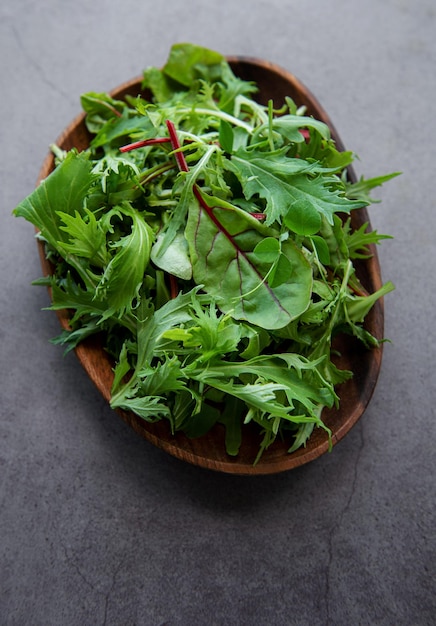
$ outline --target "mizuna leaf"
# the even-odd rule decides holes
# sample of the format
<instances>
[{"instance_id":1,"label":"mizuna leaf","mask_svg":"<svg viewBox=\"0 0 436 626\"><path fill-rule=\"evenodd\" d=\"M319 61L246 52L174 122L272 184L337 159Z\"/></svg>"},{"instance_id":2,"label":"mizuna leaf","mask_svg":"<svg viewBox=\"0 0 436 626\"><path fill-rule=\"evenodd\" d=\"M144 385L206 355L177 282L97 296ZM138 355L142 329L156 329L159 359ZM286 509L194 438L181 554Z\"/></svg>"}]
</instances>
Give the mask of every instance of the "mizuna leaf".
<instances>
[{"instance_id":1,"label":"mizuna leaf","mask_svg":"<svg viewBox=\"0 0 436 626\"><path fill-rule=\"evenodd\" d=\"M97 221L93 213L85 208L85 216L81 216L77 210L74 216L62 212L58 212L59 216L66 226L60 226L60 229L68 234L70 238L69 243L63 243L59 242L60 249L66 252L89 259L92 265L103 267L108 261L108 253L106 245L106 233L102 227L101 221Z\"/></svg>"},{"instance_id":2,"label":"mizuna leaf","mask_svg":"<svg viewBox=\"0 0 436 626\"><path fill-rule=\"evenodd\" d=\"M103 276L97 288L97 293L104 292L108 302L108 308L105 314L105 318L131 310L133 301L138 295L150 257L150 253L154 235L151 228L139 213L130 209L125 206L121 211L128 215L132 220L132 226L131 233L122 238L115 244L117 251L105 269Z\"/></svg>"},{"instance_id":3,"label":"mizuna leaf","mask_svg":"<svg viewBox=\"0 0 436 626\"><path fill-rule=\"evenodd\" d=\"M270 234L269 230L246 212L218 198L203 195L204 207L199 202L190 204L186 234L192 263L194 280L216 299L221 311L230 313L236 319L246 320L265 329L275 329L283 327L305 310L309 304L312 284L312 273L310 265L301 252L290 240L282 244L282 252L288 259L292 270L287 281L274 288L268 283L268 274L271 264L263 262L253 251L262 239Z\"/></svg>"}]
</instances>

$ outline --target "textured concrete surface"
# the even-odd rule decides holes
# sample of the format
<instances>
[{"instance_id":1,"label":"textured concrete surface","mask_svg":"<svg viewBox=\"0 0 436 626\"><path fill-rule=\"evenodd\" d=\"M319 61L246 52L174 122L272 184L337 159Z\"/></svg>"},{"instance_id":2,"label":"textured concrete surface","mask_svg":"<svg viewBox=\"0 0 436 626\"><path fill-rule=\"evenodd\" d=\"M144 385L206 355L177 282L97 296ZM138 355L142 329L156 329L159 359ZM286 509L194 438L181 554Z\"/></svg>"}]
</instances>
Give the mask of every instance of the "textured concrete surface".
<instances>
[{"instance_id":1,"label":"textured concrete surface","mask_svg":"<svg viewBox=\"0 0 436 626\"><path fill-rule=\"evenodd\" d=\"M1 225L0 360L0 625L15 626L149 625L154 626L346 625L423 626L435 624L435 367L435 193L436 8L433 0L341 0L304 2L269 0L106 1L2 0L0 7L0 212ZM357 173L368 176L401 169L404 173L377 193L384 203L371 207L373 227L396 236L379 249L384 276L397 284L397 291L386 298L386 333L393 343L386 345L382 373L372 403L361 421L332 453L303 468L282 475L250 479L214 474L181 463L136 437L106 406L72 355L65 358L48 340L59 331L54 314L40 310L49 303L45 291L29 284L41 274L31 226L10 216L15 205L31 191L48 146L79 110L79 95L87 90L105 91L138 74L146 65L163 63L172 42L185 40L207 45L226 53L264 57L292 71L315 93L330 114L346 146L359 154Z\"/></svg>"}]
</instances>

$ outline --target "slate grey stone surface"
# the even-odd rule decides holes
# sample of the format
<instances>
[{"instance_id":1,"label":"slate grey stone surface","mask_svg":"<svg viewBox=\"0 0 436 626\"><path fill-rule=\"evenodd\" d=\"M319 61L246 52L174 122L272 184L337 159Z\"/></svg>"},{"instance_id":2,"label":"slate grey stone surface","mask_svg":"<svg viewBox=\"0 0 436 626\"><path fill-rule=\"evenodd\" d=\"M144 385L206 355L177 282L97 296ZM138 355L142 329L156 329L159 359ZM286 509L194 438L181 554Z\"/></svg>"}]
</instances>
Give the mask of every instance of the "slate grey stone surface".
<instances>
[{"instance_id":1,"label":"slate grey stone surface","mask_svg":"<svg viewBox=\"0 0 436 626\"><path fill-rule=\"evenodd\" d=\"M104 624L128 626L305 626L337 625L430 626L435 621L435 314L436 304L435 273L436 53L436 7L433 0L341 0L304 2L271 0L156 2L2 0L0 11L0 215L1 223L0 256L0 624L7 626L78 626ZM10 216L15 205L32 190L48 146L79 111L79 95L87 90L105 91L138 74L148 65L161 65L175 41L192 41L227 53L267 58L294 73L314 92L332 118L347 148L358 153L357 174L368 176L401 170L404 174L376 193L384 202L369 208L373 227L395 236L379 248L384 277L393 281L398 289L386 298L386 335L393 341L385 347L382 372L372 401L362 420L332 452L312 464L278 476L245 478L216 474L181 463L140 439L107 407L75 359L48 342L59 331L54 313L40 311L49 301L45 291L29 284L41 274L31 225Z\"/></svg>"}]
</instances>

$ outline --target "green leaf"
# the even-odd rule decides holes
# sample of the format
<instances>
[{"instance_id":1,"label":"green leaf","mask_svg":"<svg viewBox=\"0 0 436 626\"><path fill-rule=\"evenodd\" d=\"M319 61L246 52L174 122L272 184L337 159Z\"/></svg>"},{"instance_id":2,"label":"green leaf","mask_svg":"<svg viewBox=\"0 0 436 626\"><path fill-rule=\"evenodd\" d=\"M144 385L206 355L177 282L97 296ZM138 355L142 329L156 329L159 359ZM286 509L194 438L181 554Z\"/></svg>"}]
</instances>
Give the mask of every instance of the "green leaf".
<instances>
[{"instance_id":1,"label":"green leaf","mask_svg":"<svg viewBox=\"0 0 436 626\"><path fill-rule=\"evenodd\" d=\"M269 263L273 263L277 260L280 253L280 244L278 240L272 237L267 237L261 240L255 247L253 252L256 258L263 262Z\"/></svg>"},{"instance_id":2,"label":"green leaf","mask_svg":"<svg viewBox=\"0 0 436 626\"><path fill-rule=\"evenodd\" d=\"M368 231L368 223L363 224L361 227L354 231L351 231L349 221L344 226L344 238L349 251L350 258L368 258L371 254L369 248L371 244L377 244L384 239L390 239L391 237L387 235L380 234L376 231Z\"/></svg>"},{"instance_id":3,"label":"green leaf","mask_svg":"<svg viewBox=\"0 0 436 626\"><path fill-rule=\"evenodd\" d=\"M266 278L271 264L260 261L253 252L268 230L244 211L217 198L203 195L209 207L208 212L197 203L191 203L186 231L195 282L204 286L205 290L215 298L221 310L232 315L236 319L246 320L263 328L270 329L283 327L305 310L309 304L312 284L312 274L310 265L301 252L290 240L282 244L282 252L288 259L292 269L287 281L277 287L271 287Z\"/></svg>"},{"instance_id":4,"label":"green leaf","mask_svg":"<svg viewBox=\"0 0 436 626\"><path fill-rule=\"evenodd\" d=\"M118 402L111 402L111 407L133 412L148 422L154 422L158 421L163 417L170 417L170 408L163 402L161 397L151 396L141 396L139 397L125 397Z\"/></svg>"},{"instance_id":5,"label":"green leaf","mask_svg":"<svg viewBox=\"0 0 436 626\"><path fill-rule=\"evenodd\" d=\"M219 420L225 427L225 440L226 452L231 456L237 456L242 442L242 423L241 416L245 408L244 404L238 399L230 396L227 399L224 410L221 414Z\"/></svg>"},{"instance_id":6,"label":"green leaf","mask_svg":"<svg viewBox=\"0 0 436 626\"><path fill-rule=\"evenodd\" d=\"M100 322L107 312L107 302L106 298L97 296L93 287L86 289L76 283L73 279L70 272L62 281L58 281L55 277L51 277L50 281L51 285L52 299L51 310L73 309L75 312L71 319L70 323L73 324L84 316L92 316L97 317Z\"/></svg>"},{"instance_id":7,"label":"green leaf","mask_svg":"<svg viewBox=\"0 0 436 626\"><path fill-rule=\"evenodd\" d=\"M246 198L250 200L256 193L267 201L266 211L267 215L266 224L271 225L276 221L281 222L282 218L292 210L299 215L298 223L304 224L307 219L302 216L310 209L310 216L315 210L326 218L330 224L333 220L333 214L337 212L346 212L364 206L364 202L352 201L345 197L342 183L335 177L328 174L314 176L322 172L322 167L315 163L311 164L300 159L291 159L282 154L260 152L240 149L232 157L231 162L227 165L238 177L241 182ZM307 221L310 225L313 220L308 217Z\"/></svg>"},{"instance_id":8,"label":"green leaf","mask_svg":"<svg viewBox=\"0 0 436 626\"><path fill-rule=\"evenodd\" d=\"M206 72L211 73L219 71L224 58L220 53L208 49L194 44L182 43L173 45L170 51L168 59L163 69L163 73L170 78L186 87L190 87L195 80L200 76L204 78Z\"/></svg>"},{"instance_id":9,"label":"green leaf","mask_svg":"<svg viewBox=\"0 0 436 626\"><path fill-rule=\"evenodd\" d=\"M87 153L78 153L71 151L55 170L24 200L14 210L15 215L24 218L39 229L43 238L56 250L58 242L68 243L69 236L62 230L58 215L59 211L72 216L77 213L83 216L84 210L84 199L97 178L91 172L92 166Z\"/></svg>"},{"instance_id":10,"label":"green leaf","mask_svg":"<svg viewBox=\"0 0 436 626\"><path fill-rule=\"evenodd\" d=\"M188 437L193 438L200 437L207 433L217 422L220 418L220 411L216 408L204 403L201 409L198 413L194 413L182 428L183 431Z\"/></svg>"},{"instance_id":11,"label":"green leaf","mask_svg":"<svg viewBox=\"0 0 436 626\"><path fill-rule=\"evenodd\" d=\"M137 360L137 367L138 371L147 366L152 360L159 347L159 343L162 339L167 331L184 323L192 320L191 304L198 288L185 294L181 293L175 298L169 301L156 311L154 311L150 303L143 299L140 306L137 311L138 319L137 342L138 349Z\"/></svg>"},{"instance_id":12,"label":"green leaf","mask_svg":"<svg viewBox=\"0 0 436 626\"><path fill-rule=\"evenodd\" d=\"M295 437L293 445L287 450L289 454L297 450L301 447L305 445L312 433L315 425L314 423L304 423L299 426L297 433Z\"/></svg>"},{"instance_id":13,"label":"green leaf","mask_svg":"<svg viewBox=\"0 0 436 626\"><path fill-rule=\"evenodd\" d=\"M106 267L97 289L97 294L104 293L108 303L108 307L105 317L121 314L132 309L134 300L138 297L139 292L150 257L150 253L154 235L152 230L140 213L134 211L126 205L118 209L132 219L131 233L122 238L114 244L116 253Z\"/></svg>"},{"instance_id":14,"label":"green leaf","mask_svg":"<svg viewBox=\"0 0 436 626\"><path fill-rule=\"evenodd\" d=\"M102 222L97 220L92 212L85 208L84 215L80 215L77 210L74 216L60 211L58 213L59 217L66 226L60 226L61 230L68 234L70 238L68 243L58 242L59 249L65 252L89 259L92 265L100 267L104 267L109 260L109 255L106 244L106 233L102 226Z\"/></svg>"},{"instance_id":15,"label":"green leaf","mask_svg":"<svg viewBox=\"0 0 436 626\"><path fill-rule=\"evenodd\" d=\"M307 236L308 235L313 235L318 232L321 226L321 215L316 206L311 201L306 198L301 198L300 200L293 203L284 217L284 223L288 228L299 235Z\"/></svg>"},{"instance_id":16,"label":"green leaf","mask_svg":"<svg viewBox=\"0 0 436 626\"><path fill-rule=\"evenodd\" d=\"M132 134L137 133L153 136L154 129L148 117L135 115L133 118L126 109L121 117L111 117L108 121L103 124L96 135L92 140L90 146L94 149L101 147L116 141L118 145L121 143L120 139L125 137L125 142L128 143L128 139Z\"/></svg>"},{"instance_id":17,"label":"green leaf","mask_svg":"<svg viewBox=\"0 0 436 626\"><path fill-rule=\"evenodd\" d=\"M346 183L346 194L348 198L355 200L361 200L367 203L374 202L374 199L370 196L370 192L375 188L381 186L386 182L401 174L401 172L395 172L391 174L379 176L369 179L362 177L355 183Z\"/></svg>"},{"instance_id":18,"label":"green leaf","mask_svg":"<svg viewBox=\"0 0 436 626\"><path fill-rule=\"evenodd\" d=\"M270 272L268 276L268 283L273 289L282 285L286 283L293 279L293 266L290 258L283 253L281 253L272 267ZM289 246L285 246L285 249L290 250Z\"/></svg>"},{"instance_id":19,"label":"green leaf","mask_svg":"<svg viewBox=\"0 0 436 626\"><path fill-rule=\"evenodd\" d=\"M217 355L229 354L236 351L241 338L241 327L237 324L228 316L218 315L215 304L202 308L197 301L192 302L193 313L192 324L186 332L186 336L181 339L185 347L198 348L200 354L197 358L200 362L204 363L212 359ZM163 336L168 337L168 332Z\"/></svg>"},{"instance_id":20,"label":"green leaf","mask_svg":"<svg viewBox=\"0 0 436 626\"><path fill-rule=\"evenodd\" d=\"M203 371L192 371L191 376L199 379L209 385L222 388L216 385L216 381L225 378L232 380L252 373L258 381L268 381L278 385L280 389L286 393L289 407L293 407L295 401L304 406L309 415L316 416L316 409L319 404L332 406L334 399L333 389L329 387L323 388L318 368L322 360L312 361L304 360L298 355L285 353L274 356L262 355L245 362L235 363L222 361L210 366ZM300 374L303 370L307 373L304 377ZM287 410L285 417L291 419Z\"/></svg>"},{"instance_id":21,"label":"green leaf","mask_svg":"<svg viewBox=\"0 0 436 626\"><path fill-rule=\"evenodd\" d=\"M160 233L157 237L151 251L151 259L156 266L170 274L184 280L190 280L192 277L192 267L188 251L188 245L183 232L178 231L167 246L164 249L165 239L165 235Z\"/></svg>"},{"instance_id":22,"label":"green leaf","mask_svg":"<svg viewBox=\"0 0 436 626\"><path fill-rule=\"evenodd\" d=\"M330 265L331 261L330 256L330 252L327 243L321 236L313 235L310 238L310 239L316 251L319 261L324 265Z\"/></svg>"},{"instance_id":23,"label":"green leaf","mask_svg":"<svg viewBox=\"0 0 436 626\"><path fill-rule=\"evenodd\" d=\"M131 366L128 359L128 352L126 343L123 344L116 367L114 369L114 378L111 390L111 393L114 394L118 390L122 383L123 379L130 370Z\"/></svg>"},{"instance_id":24,"label":"green leaf","mask_svg":"<svg viewBox=\"0 0 436 626\"><path fill-rule=\"evenodd\" d=\"M330 137L330 131L328 126L324 123L311 117L296 115L284 115L274 119L272 125L273 129L277 131L288 139L293 142L300 143L304 142L304 137L299 131L299 129L306 128L311 128L317 131L323 139L328 140Z\"/></svg>"},{"instance_id":25,"label":"green leaf","mask_svg":"<svg viewBox=\"0 0 436 626\"><path fill-rule=\"evenodd\" d=\"M106 123L108 119L117 118L121 115L121 111L125 108L126 104L124 102L113 99L110 95L103 93L89 92L81 96L81 105L86 114L86 124L89 131L96 134L100 129Z\"/></svg>"},{"instance_id":26,"label":"green leaf","mask_svg":"<svg viewBox=\"0 0 436 626\"><path fill-rule=\"evenodd\" d=\"M226 152L230 154L232 153L234 140L233 129L231 125L225 120L220 120L219 137L219 141L222 149Z\"/></svg>"},{"instance_id":27,"label":"green leaf","mask_svg":"<svg viewBox=\"0 0 436 626\"><path fill-rule=\"evenodd\" d=\"M350 320L354 322L363 322L366 316L377 300L395 289L394 285L389 281L375 292L367 296L349 296L346 303L347 315Z\"/></svg>"},{"instance_id":28,"label":"green leaf","mask_svg":"<svg viewBox=\"0 0 436 626\"><path fill-rule=\"evenodd\" d=\"M138 395L145 395L162 396L170 392L179 391L185 389L185 382L181 369L181 365L177 357L167 357L163 363L159 363L154 367L148 366L136 372L137 376L139 380L138 385Z\"/></svg>"}]
</instances>

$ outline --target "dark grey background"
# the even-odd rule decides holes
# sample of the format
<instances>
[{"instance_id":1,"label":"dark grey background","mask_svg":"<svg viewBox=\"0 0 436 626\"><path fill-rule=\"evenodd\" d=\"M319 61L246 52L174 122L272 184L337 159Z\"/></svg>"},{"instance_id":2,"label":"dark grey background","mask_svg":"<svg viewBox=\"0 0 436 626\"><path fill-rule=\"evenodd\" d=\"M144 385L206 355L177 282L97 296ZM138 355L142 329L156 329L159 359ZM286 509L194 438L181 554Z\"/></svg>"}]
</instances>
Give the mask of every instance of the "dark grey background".
<instances>
[{"instance_id":1,"label":"dark grey background","mask_svg":"<svg viewBox=\"0 0 436 626\"><path fill-rule=\"evenodd\" d=\"M435 467L435 296L436 50L436 6L433 0L267 0L106 1L2 0L0 8L0 170L1 174L0 411L0 624L18 626L149 625L153 626L240 625L346 625L421 626L435 623L434 471ZM55 314L40 310L49 303L45 290L29 284L41 274L31 225L10 216L15 205L32 190L48 146L78 112L81 92L109 90L151 65L161 65L175 41L193 41L229 54L257 56L276 62L295 74L312 90L330 114L347 148L358 153L357 174L368 176L400 170L404 173L375 194L384 201L370 208L373 227L396 237L379 248L384 277L393 281L398 289L386 298L386 334L393 342L386 345L382 372L372 403L361 421L333 451L312 464L279 476L248 479L210 473L177 461L137 437L106 406L74 358L48 342L59 331Z\"/></svg>"}]
</instances>

